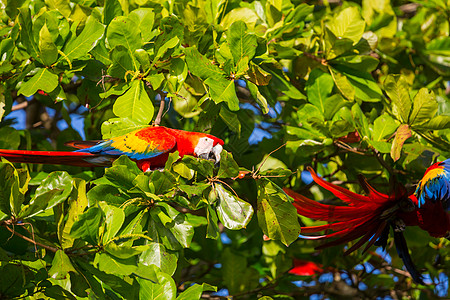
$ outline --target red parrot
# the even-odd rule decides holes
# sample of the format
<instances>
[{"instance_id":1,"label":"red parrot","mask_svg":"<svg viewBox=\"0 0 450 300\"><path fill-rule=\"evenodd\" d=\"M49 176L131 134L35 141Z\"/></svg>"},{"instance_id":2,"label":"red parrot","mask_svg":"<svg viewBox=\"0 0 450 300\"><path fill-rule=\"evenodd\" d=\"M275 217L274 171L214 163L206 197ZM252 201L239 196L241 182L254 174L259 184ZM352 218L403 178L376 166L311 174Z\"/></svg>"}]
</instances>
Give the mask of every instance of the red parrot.
<instances>
[{"instance_id":1,"label":"red parrot","mask_svg":"<svg viewBox=\"0 0 450 300\"><path fill-rule=\"evenodd\" d=\"M145 172L153 168L163 167L170 152L178 151L180 156L191 155L201 158L208 159L214 159L216 163L220 161L220 155L224 142L220 139L208 134L178 130L160 126L153 127L149 126L131 132L122 136L96 141L77 141L65 143L67 145L79 149L75 151L43 151L9 150L0 149L0 156L5 158L12 162L48 164L58 164L78 166L106 166L110 165L114 159L122 155L126 155L131 159L135 161L140 169Z\"/></svg>"},{"instance_id":2,"label":"red parrot","mask_svg":"<svg viewBox=\"0 0 450 300\"><path fill-rule=\"evenodd\" d=\"M406 226L418 226L434 237L449 237L450 231L450 214L448 214L450 193L450 158L445 161L437 163L428 168L414 193L408 195L404 187L398 186L396 191L390 195L382 194L369 185L364 177L360 177L360 184L368 196L359 195L339 186L330 183L318 177L312 169L308 168L315 182L332 193L347 204L345 206L329 205L323 204L303 196L288 189L284 191L295 200L294 205L300 215L313 219L330 222L329 224L317 226L302 227L302 234L307 234L331 230L332 232L317 236L299 236L308 239L322 239L326 240L333 237L337 239L318 246L316 250L345 243L360 238L356 243L346 250L345 255L354 251L367 242L364 252L373 244L386 247L390 226L394 229L394 240L398 253L414 280L419 283L423 283L421 275L416 269L409 254L405 239L402 232Z\"/></svg>"}]
</instances>

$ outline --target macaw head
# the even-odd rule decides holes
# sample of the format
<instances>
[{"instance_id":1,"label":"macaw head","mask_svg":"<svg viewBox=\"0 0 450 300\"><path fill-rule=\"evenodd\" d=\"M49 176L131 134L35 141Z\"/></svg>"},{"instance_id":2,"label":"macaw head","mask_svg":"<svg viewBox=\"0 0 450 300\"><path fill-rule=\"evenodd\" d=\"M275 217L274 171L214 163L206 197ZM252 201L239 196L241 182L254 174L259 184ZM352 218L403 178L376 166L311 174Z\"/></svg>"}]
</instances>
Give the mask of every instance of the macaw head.
<instances>
[{"instance_id":1,"label":"macaw head","mask_svg":"<svg viewBox=\"0 0 450 300\"><path fill-rule=\"evenodd\" d=\"M194 156L204 159L210 159L214 160L217 165L221 158L220 155L223 149L224 142L220 139L208 134L203 134L204 136L199 137L194 149Z\"/></svg>"},{"instance_id":2,"label":"macaw head","mask_svg":"<svg viewBox=\"0 0 450 300\"><path fill-rule=\"evenodd\" d=\"M220 155L223 149L224 141L212 135L203 133L195 132L190 132L179 130L171 130L176 135L177 143L177 149L181 158L185 155L192 155L204 159L209 159L213 160L217 164L221 159Z\"/></svg>"}]
</instances>

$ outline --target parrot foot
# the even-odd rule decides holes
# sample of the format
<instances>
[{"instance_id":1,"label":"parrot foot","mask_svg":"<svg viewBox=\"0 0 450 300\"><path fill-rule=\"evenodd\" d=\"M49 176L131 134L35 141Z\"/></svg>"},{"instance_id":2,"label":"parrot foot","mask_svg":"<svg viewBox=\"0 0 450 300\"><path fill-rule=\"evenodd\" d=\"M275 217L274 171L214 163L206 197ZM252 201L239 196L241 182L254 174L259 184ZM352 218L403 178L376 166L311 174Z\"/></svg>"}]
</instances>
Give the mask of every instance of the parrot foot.
<instances>
[{"instance_id":1,"label":"parrot foot","mask_svg":"<svg viewBox=\"0 0 450 300\"><path fill-rule=\"evenodd\" d=\"M395 219L397 220L394 220L393 228L395 232L402 232L406 229L406 225L403 220L399 219Z\"/></svg>"}]
</instances>

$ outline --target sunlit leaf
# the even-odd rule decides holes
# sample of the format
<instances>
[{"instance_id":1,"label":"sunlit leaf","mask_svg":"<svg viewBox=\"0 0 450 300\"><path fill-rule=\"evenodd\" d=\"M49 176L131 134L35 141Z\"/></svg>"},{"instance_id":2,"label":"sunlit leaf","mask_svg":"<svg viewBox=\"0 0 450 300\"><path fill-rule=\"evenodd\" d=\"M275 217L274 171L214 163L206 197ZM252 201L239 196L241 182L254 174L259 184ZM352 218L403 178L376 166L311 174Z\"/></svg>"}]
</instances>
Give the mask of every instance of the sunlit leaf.
<instances>
[{"instance_id":1,"label":"sunlit leaf","mask_svg":"<svg viewBox=\"0 0 450 300\"><path fill-rule=\"evenodd\" d=\"M288 245L298 238L300 231L300 226L298 221L296 208L291 203L287 195L274 183L267 179L260 179L258 182L258 208L257 212L259 224L264 233L271 239L280 240L283 244Z\"/></svg>"},{"instance_id":2,"label":"sunlit leaf","mask_svg":"<svg viewBox=\"0 0 450 300\"><path fill-rule=\"evenodd\" d=\"M238 198L229 191L225 190L221 184L215 184L214 186L219 198L216 208L217 213L220 220L228 229L232 229L234 230L238 229L245 228L250 221L253 214L253 208L249 203L242 200Z\"/></svg>"}]
</instances>

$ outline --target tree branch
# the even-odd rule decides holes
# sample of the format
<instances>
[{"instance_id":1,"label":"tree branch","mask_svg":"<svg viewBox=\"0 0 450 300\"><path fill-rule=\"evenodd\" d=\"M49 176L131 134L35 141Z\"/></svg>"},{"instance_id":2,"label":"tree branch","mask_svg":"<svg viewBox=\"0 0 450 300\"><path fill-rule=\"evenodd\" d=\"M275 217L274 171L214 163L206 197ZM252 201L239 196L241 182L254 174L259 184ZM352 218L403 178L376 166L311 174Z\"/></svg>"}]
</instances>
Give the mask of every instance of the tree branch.
<instances>
[{"instance_id":1,"label":"tree branch","mask_svg":"<svg viewBox=\"0 0 450 300\"><path fill-rule=\"evenodd\" d=\"M3 226L6 227L7 230L21 238L37 246L39 246L53 252L56 252L61 249L50 246L43 244L27 237L17 232L6 225Z\"/></svg>"}]
</instances>

